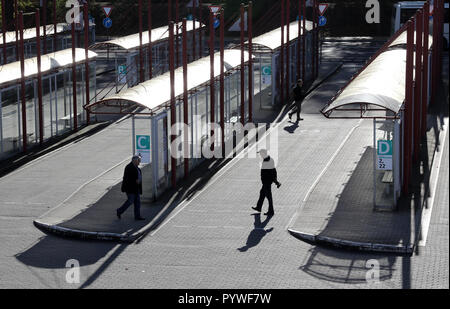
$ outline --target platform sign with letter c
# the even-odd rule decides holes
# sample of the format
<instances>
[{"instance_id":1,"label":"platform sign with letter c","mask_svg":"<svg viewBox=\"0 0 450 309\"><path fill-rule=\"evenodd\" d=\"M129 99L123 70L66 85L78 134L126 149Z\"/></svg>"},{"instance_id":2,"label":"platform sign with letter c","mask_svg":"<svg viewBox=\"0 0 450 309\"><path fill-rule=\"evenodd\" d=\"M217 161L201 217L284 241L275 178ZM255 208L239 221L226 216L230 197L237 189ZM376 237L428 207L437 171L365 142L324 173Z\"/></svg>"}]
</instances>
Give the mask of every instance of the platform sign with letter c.
<instances>
[{"instance_id":1,"label":"platform sign with letter c","mask_svg":"<svg viewBox=\"0 0 450 309\"><path fill-rule=\"evenodd\" d=\"M377 147L377 170L392 170L392 153L393 155L392 149L393 145L391 140L378 140Z\"/></svg>"},{"instance_id":2,"label":"platform sign with letter c","mask_svg":"<svg viewBox=\"0 0 450 309\"><path fill-rule=\"evenodd\" d=\"M262 84L265 85L270 85L272 81L271 79L272 77L272 71L271 66L262 66L261 69Z\"/></svg>"},{"instance_id":3,"label":"platform sign with letter c","mask_svg":"<svg viewBox=\"0 0 450 309\"><path fill-rule=\"evenodd\" d=\"M150 162L150 136L146 135L136 135L136 149L135 153L141 155L142 158L141 163L144 164L149 164Z\"/></svg>"}]
</instances>

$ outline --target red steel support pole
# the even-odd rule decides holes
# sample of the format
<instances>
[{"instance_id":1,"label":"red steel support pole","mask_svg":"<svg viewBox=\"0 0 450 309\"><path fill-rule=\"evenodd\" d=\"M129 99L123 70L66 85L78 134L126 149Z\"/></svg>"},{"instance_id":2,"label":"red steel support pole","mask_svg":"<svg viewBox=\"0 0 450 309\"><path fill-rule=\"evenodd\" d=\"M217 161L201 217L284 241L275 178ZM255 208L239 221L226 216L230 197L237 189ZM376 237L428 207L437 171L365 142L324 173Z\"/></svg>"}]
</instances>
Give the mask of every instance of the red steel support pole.
<instances>
[{"instance_id":1,"label":"red steel support pole","mask_svg":"<svg viewBox=\"0 0 450 309\"><path fill-rule=\"evenodd\" d=\"M412 135L413 101L413 69L414 61L413 57L414 49L414 25L411 20L407 22L407 44L406 67L405 96L405 108L404 147L404 177L403 190L404 194L408 194L409 190L409 185L411 172L412 154Z\"/></svg>"},{"instance_id":2,"label":"red steel support pole","mask_svg":"<svg viewBox=\"0 0 450 309\"><path fill-rule=\"evenodd\" d=\"M414 160L416 161L419 159L420 149L421 115L421 104L422 92L421 94L422 86L422 35L423 15L422 10L418 10L415 19L416 42L415 49L415 70L414 93Z\"/></svg>"},{"instance_id":3,"label":"red steel support pole","mask_svg":"<svg viewBox=\"0 0 450 309\"><path fill-rule=\"evenodd\" d=\"M199 13L199 20L200 24L199 29L199 57L197 58L202 58L203 54L203 36L202 31L203 33L203 27L201 27L202 17L202 2L203 1L199 0L199 9L198 7Z\"/></svg>"},{"instance_id":4,"label":"red steel support pole","mask_svg":"<svg viewBox=\"0 0 450 309\"><path fill-rule=\"evenodd\" d=\"M225 103L224 80L224 27L225 29L224 20L224 10L222 9L220 13L220 116L221 138L222 156L225 157L225 121L224 108Z\"/></svg>"},{"instance_id":5,"label":"red steel support pole","mask_svg":"<svg viewBox=\"0 0 450 309\"><path fill-rule=\"evenodd\" d=\"M197 5L196 7L197 2L198 1L194 0L191 2L193 3L192 16L193 25L192 38L192 61L196 60L196 30L197 32L196 25L196 21L197 9Z\"/></svg>"},{"instance_id":6,"label":"red steel support pole","mask_svg":"<svg viewBox=\"0 0 450 309\"><path fill-rule=\"evenodd\" d=\"M435 69L433 74L434 78L433 86L434 88L433 92L434 96L433 104L434 103L436 103L436 96L437 88L439 77L439 68L440 48L441 48L440 44L440 40L441 34L439 30L440 30L440 22L439 18L440 14L439 13L440 7L439 0L434 0L434 4L433 27L433 37L435 37L435 40L433 40L433 54L435 54L434 59L435 57Z\"/></svg>"},{"instance_id":7,"label":"red steel support pole","mask_svg":"<svg viewBox=\"0 0 450 309\"><path fill-rule=\"evenodd\" d=\"M317 32L316 15L317 11L316 10L316 0L314 0L313 3L312 9L313 29L313 53L312 58L313 56L313 77L315 80L316 76L316 69L318 64L317 64L316 60L317 60L316 56L317 50L316 51L317 43L316 45L317 36Z\"/></svg>"},{"instance_id":8,"label":"red steel support pole","mask_svg":"<svg viewBox=\"0 0 450 309\"><path fill-rule=\"evenodd\" d=\"M431 96L430 105L434 105L436 100L437 81L438 77L438 62L437 64L438 59L437 54L438 56L438 31L437 4L437 0L435 0L433 7L433 15L432 36L433 40L432 47L432 54L431 61L432 59L431 68L431 84L430 88L431 93L430 94Z\"/></svg>"},{"instance_id":9,"label":"red steel support pole","mask_svg":"<svg viewBox=\"0 0 450 309\"><path fill-rule=\"evenodd\" d=\"M172 20L172 10L173 12L172 5L172 0L168 0L168 22L169 24Z\"/></svg>"},{"instance_id":10,"label":"red steel support pole","mask_svg":"<svg viewBox=\"0 0 450 309\"><path fill-rule=\"evenodd\" d=\"M290 0L286 0L286 32L287 36L286 43L286 98L288 105L290 102L289 103L290 96L290 68L291 64L290 49L291 45L290 44Z\"/></svg>"},{"instance_id":11,"label":"red steel support pole","mask_svg":"<svg viewBox=\"0 0 450 309\"><path fill-rule=\"evenodd\" d=\"M14 5L15 15L14 13L15 21L15 36L16 54L16 61L18 61L20 60L19 49L19 19L18 4L18 0L14 0Z\"/></svg>"},{"instance_id":12,"label":"red steel support pole","mask_svg":"<svg viewBox=\"0 0 450 309\"><path fill-rule=\"evenodd\" d=\"M38 72L37 76L38 98L38 106L39 128L39 139L41 145L44 141L44 137L43 114L43 108L42 85L41 62L41 55L40 32L40 11L41 10L37 9L35 19L36 17L36 41L37 63L37 68Z\"/></svg>"},{"instance_id":13,"label":"red steel support pole","mask_svg":"<svg viewBox=\"0 0 450 309\"><path fill-rule=\"evenodd\" d=\"M23 148L23 152L26 153L27 151L27 136L26 109L26 97L25 86L26 88L25 81L25 62L24 51L23 22L23 12L21 11L18 19L20 35L20 47L19 47L21 75L21 100L22 122L22 130Z\"/></svg>"},{"instance_id":14,"label":"red steel support pole","mask_svg":"<svg viewBox=\"0 0 450 309\"><path fill-rule=\"evenodd\" d=\"M84 36L85 58L85 78L86 98L86 105L88 105L90 101L90 80L89 57L89 21L88 4L86 3L83 7L84 13L83 11L84 23ZM86 111L86 115L87 125L91 124L90 123L90 112L87 108Z\"/></svg>"},{"instance_id":15,"label":"red steel support pole","mask_svg":"<svg viewBox=\"0 0 450 309\"><path fill-rule=\"evenodd\" d=\"M439 41L438 40L439 44L438 56L439 54L438 63L438 73L439 79L441 78L442 68L442 59L443 41L444 21L444 10L445 10L444 6L444 2L443 0L439 0L439 27L438 33Z\"/></svg>"},{"instance_id":16,"label":"red steel support pole","mask_svg":"<svg viewBox=\"0 0 450 309\"><path fill-rule=\"evenodd\" d=\"M5 0L1 0L2 10L1 15L2 13L2 29L3 37L2 35L3 40L2 44L3 44L2 48L3 52L3 58L4 60L3 64L6 64L7 62L7 55L6 38L6 34L7 30L6 25L5 4Z\"/></svg>"},{"instance_id":17,"label":"red steel support pole","mask_svg":"<svg viewBox=\"0 0 450 309\"><path fill-rule=\"evenodd\" d=\"M422 82L422 110L421 131L421 135L425 136L427 129L428 98L429 92L428 86L429 74L428 76L429 61L428 56L429 58L429 4L428 2L424 4L423 15L423 31L424 35L423 48L423 59Z\"/></svg>"},{"instance_id":18,"label":"red steel support pole","mask_svg":"<svg viewBox=\"0 0 450 309\"><path fill-rule=\"evenodd\" d=\"M175 15L176 33L176 38L175 36L176 42L176 53L175 51L176 59L176 67L179 67L179 27L179 0L176 0L175 3Z\"/></svg>"},{"instance_id":19,"label":"red steel support pole","mask_svg":"<svg viewBox=\"0 0 450 309\"><path fill-rule=\"evenodd\" d=\"M315 78L319 77L318 76L319 70L319 51L320 45L319 28L318 24L319 14L318 1L316 0L315 3L315 31L316 41L315 39L316 46L315 55L316 59L315 61L316 65L315 70Z\"/></svg>"},{"instance_id":20,"label":"red steel support pole","mask_svg":"<svg viewBox=\"0 0 450 309\"><path fill-rule=\"evenodd\" d=\"M171 127L172 129L176 122L176 113L175 90L175 78L174 55L174 22L170 20L169 25L169 58L170 80L170 108ZM172 188L176 188L176 181L177 161L174 155L174 149L171 148L171 178ZM170 129L171 142L171 146L173 147L175 138Z\"/></svg>"},{"instance_id":21,"label":"red steel support pole","mask_svg":"<svg viewBox=\"0 0 450 309\"><path fill-rule=\"evenodd\" d=\"M245 85L244 81L245 77L245 66L244 49L245 51L244 42L244 37L245 25L244 21L245 15L245 11L244 4L241 3L240 10L240 40L241 56L240 79L240 108L241 124L244 125L245 123Z\"/></svg>"},{"instance_id":22,"label":"red steel support pole","mask_svg":"<svg viewBox=\"0 0 450 309\"><path fill-rule=\"evenodd\" d=\"M75 133L78 129L77 100L77 84L76 63L76 52L75 48L76 44L75 39L75 22L73 21L71 25L72 47L72 75L73 97L73 117L74 129Z\"/></svg>"},{"instance_id":23,"label":"red steel support pole","mask_svg":"<svg viewBox=\"0 0 450 309\"><path fill-rule=\"evenodd\" d=\"M301 0L298 0L298 27L297 46L297 51L296 74L296 78L297 80L300 79L301 69L300 59L301 55L301 33L302 27L301 29L302 20L301 22L302 13L302 9Z\"/></svg>"},{"instance_id":24,"label":"red steel support pole","mask_svg":"<svg viewBox=\"0 0 450 309\"><path fill-rule=\"evenodd\" d=\"M152 65L153 59L153 55L152 51L153 47L152 42L152 11L151 0L148 0L148 33L149 37L148 52L149 72L149 79L152 79L153 75L152 76L153 67L153 63Z\"/></svg>"},{"instance_id":25,"label":"red steel support pole","mask_svg":"<svg viewBox=\"0 0 450 309\"><path fill-rule=\"evenodd\" d=\"M285 104L284 103L284 73L285 75L284 66L285 61L284 58L284 29L285 9L285 0L281 0L281 35L280 58L280 95L281 105Z\"/></svg>"},{"instance_id":26,"label":"red steel support pole","mask_svg":"<svg viewBox=\"0 0 450 309\"><path fill-rule=\"evenodd\" d=\"M57 49L57 24L56 7L56 0L53 0L53 24L54 28L53 45L53 51L54 53Z\"/></svg>"},{"instance_id":27,"label":"red steel support pole","mask_svg":"<svg viewBox=\"0 0 450 309\"><path fill-rule=\"evenodd\" d=\"M187 39L186 18L184 18L182 22L182 44L183 66L183 107L184 129L184 177L187 178L189 177L189 136L188 123L189 125L188 112L189 107L188 100L188 74Z\"/></svg>"},{"instance_id":28,"label":"red steel support pole","mask_svg":"<svg viewBox=\"0 0 450 309\"><path fill-rule=\"evenodd\" d=\"M253 53L253 45L252 41L253 31L252 19L253 13L253 5L251 0L248 5L248 22L247 20L248 28L248 58L249 56L248 65L248 84L249 90L248 88L249 94L248 104L249 112L249 122L253 122L253 97L254 93L253 88L253 61L252 57Z\"/></svg>"},{"instance_id":29,"label":"red steel support pole","mask_svg":"<svg viewBox=\"0 0 450 309\"><path fill-rule=\"evenodd\" d=\"M139 29L139 65L140 83L144 82L145 77L144 75L143 46L142 47L143 41L143 27L142 8L142 0L138 0L138 11L139 17L138 15Z\"/></svg>"},{"instance_id":30,"label":"red steel support pole","mask_svg":"<svg viewBox=\"0 0 450 309\"><path fill-rule=\"evenodd\" d=\"M209 29L210 35L209 40L210 62L210 121L209 121L212 126L215 122L215 86L214 75L215 77L214 68L214 38L215 40L214 33L214 27L213 23L214 15L210 10L209 15ZM214 149L214 141L212 141L211 151L215 150ZM211 127L211 138L214 134L213 127Z\"/></svg>"},{"instance_id":31,"label":"red steel support pole","mask_svg":"<svg viewBox=\"0 0 450 309\"><path fill-rule=\"evenodd\" d=\"M302 75L301 75L303 80L305 80L306 76L305 73L306 75L306 0L302 0L303 15L301 16L303 17L302 24Z\"/></svg>"},{"instance_id":32,"label":"red steel support pole","mask_svg":"<svg viewBox=\"0 0 450 309\"><path fill-rule=\"evenodd\" d=\"M315 33L315 0L313 0L311 15L312 24L312 28L311 35L312 33L311 42L311 54L312 52L311 58L312 70L311 75L313 80L315 77Z\"/></svg>"},{"instance_id":33,"label":"red steel support pole","mask_svg":"<svg viewBox=\"0 0 450 309\"><path fill-rule=\"evenodd\" d=\"M46 54L47 52L47 0L43 0L43 53Z\"/></svg>"}]
</instances>

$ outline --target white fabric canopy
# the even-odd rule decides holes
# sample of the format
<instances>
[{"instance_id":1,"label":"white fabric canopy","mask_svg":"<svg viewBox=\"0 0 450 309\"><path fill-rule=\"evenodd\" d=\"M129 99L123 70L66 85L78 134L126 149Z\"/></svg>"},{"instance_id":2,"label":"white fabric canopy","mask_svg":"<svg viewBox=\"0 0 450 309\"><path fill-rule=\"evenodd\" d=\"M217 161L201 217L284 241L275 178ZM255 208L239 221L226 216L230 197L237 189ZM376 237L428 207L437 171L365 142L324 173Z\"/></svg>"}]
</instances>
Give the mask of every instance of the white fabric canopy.
<instances>
[{"instance_id":1,"label":"white fabric canopy","mask_svg":"<svg viewBox=\"0 0 450 309\"><path fill-rule=\"evenodd\" d=\"M359 103L366 103L375 105L389 110L397 114L401 107L405 98L406 50L401 49L383 52L335 98L333 102L323 110L323 113L327 113L333 110L348 104Z\"/></svg>"},{"instance_id":2,"label":"white fabric canopy","mask_svg":"<svg viewBox=\"0 0 450 309\"><path fill-rule=\"evenodd\" d=\"M36 28L27 28L29 29L24 29L23 34L24 40L28 40L35 39L36 37ZM16 41L16 32L14 31L10 31L5 33L6 40L6 45L17 42ZM60 33L64 32L69 31L71 30L71 26L69 24L65 23L58 23L56 29L57 29L56 33ZM54 26L53 24L51 25L47 25L46 28L46 35L51 35L55 33L54 30ZM40 36L43 37L44 33L44 26L40 26ZM0 34L0 45L3 45L3 34ZM18 38L20 41L20 34L18 31Z\"/></svg>"},{"instance_id":3,"label":"white fabric canopy","mask_svg":"<svg viewBox=\"0 0 450 309\"><path fill-rule=\"evenodd\" d=\"M254 38L253 37L252 43L255 45L259 45L264 46L268 48L273 51L281 47L281 27L278 28ZM289 29L289 37L290 41L295 40L299 36L298 25L298 21L290 22ZM306 20L306 31L311 31L313 28L313 22ZM287 38L287 27L285 27L284 36L284 41L286 44ZM300 29L303 31L303 28ZM245 43L248 44L248 41Z\"/></svg>"},{"instance_id":4,"label":"white fabric canopy","mask_svg":"<svg viewBox=\"0 0 450 309\"><path fill-rule=\"evenodd\" d=\"M55 70L72 64L72 49L64 49L66 50L59 51L41 56L41 72L44 74L49 71ZM21 72L20 61L15 62L0 66L0 85L7 83L11 83L21 79ZM38 73L37 57L25 59L25 77L30 78ZM75 62L77 63L85 60L85 49L75 48ZM89 59L94 58L98 55L90 50L88 55Z\"/></svg>"},{"instance_id":5,"label":"white fabric canopy","mask_svg":"<svg viewBox=\"0 0 450 309\"><path fill-rule=\"evenodd\" d=\"M139 47L140 43L139 37L139 33L129 35L105 42L96 43L91 46L90 49L99 49L103 48L108 45L116 46L126 50L134 49ZM169 38L169 26L164 26L158 28L152 29L152 44ZM149 42L149 31L142 32L142 44L146 46ZM189 32L194 29L194 21L186 21L186 31ZM204 27L204 25L198 22L195 22L195 29L199 29L200 27ZM182 34L182 22L178 23L179 30L178 34ZM176 33L176 29L174 26L174 34Z\"/></svg>"},{"instance_id":6,"label":"white fabric canopy","mask_svg":"<svg viewBox=\"0 0 450 309\"><path fill-rule=\"evenodd\" d=\"M157 77L137 85L122 92L87 106L93 113L103 103L113 103L119 101L137 104L150 110L150 111L170 101L170 71ZM205 57L189 64L188 65L188 91L207 83L210 79L210 57ZM229 71L241 65L240 50L225 50L224 55L225 67L224 72ZM181 67L175 70L175 97L181 96L184 92L183 85L183 68ZM220 54L219 52L214 55L214 76L217 77L220 75ZM248 53L245 51L244 62L248 62Z\"/></svg>"}]
</instances>

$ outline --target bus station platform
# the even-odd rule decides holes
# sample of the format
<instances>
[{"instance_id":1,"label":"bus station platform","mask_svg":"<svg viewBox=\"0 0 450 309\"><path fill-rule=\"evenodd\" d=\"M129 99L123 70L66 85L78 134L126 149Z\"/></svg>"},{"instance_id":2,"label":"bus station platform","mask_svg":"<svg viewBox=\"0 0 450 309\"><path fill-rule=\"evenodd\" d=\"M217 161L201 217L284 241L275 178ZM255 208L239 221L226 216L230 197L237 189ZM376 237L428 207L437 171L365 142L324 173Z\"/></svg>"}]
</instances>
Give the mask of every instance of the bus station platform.
<instances>
[{"instance_id":1,"label":"bus station platform","mask_svg":"<svg viewBox=\"0 0 450 309\"><path fill-rule=\"evenodd\" d=\"M330 245L337 247L377 252L388 252L408 254L412 254L415 248L423 238L422 225L424 214L429 206L429 196L434 196L435 192L430 192L430 188L435 187L437 174L442 163L441 159L444 153L448 153L447 121L445 128L437 138L433 129L429 130L427 136L427 146L421 149L422 167L420 163L415 166L411 194L401 197L396 212L374 211L373 196L373 177L371 172L373 164L372 129L372 121L365 120L360 122L345 142L342 148L332 159L329 166L320 177L306 197L292 220L288 231L294 236L309 243ZM438 145L447 145L445 150Z\"/></svg>"},{"instance_id":2,"label":"bus station platform","mask_svg":"<svg viewBox=\"0 0 450 309\"><path fill-rule=\"evenodd\" d=\"M282 185L280 189L273 188L275 216L270 222L273 226L282 225L290 234L309 243L368 251L410 254L419 241L423 205L428 204L427 191L436 180L424 181L424 173L435 177L432 171L438 167L443 153L448 150L448 142L444 138L446 133L435 134L435 127L430 127L425 159L430 163L427 170L418 171L415 178L419 181L410 195L402 200L398 210L393 212L377 212L373 210L371 186L371 160L372 122L367 120L327 120L318 112L324 104L354 72L354 67L344 65L337 74L333 75L305 98L302 110L303 121L296 123L289 121L285 110L280 120L272 124L268 134L277 130L279 135L278 176ZM194 226L200 219L203 226L228 228L244 224L244 217L255 214L251 208L255 205L260 187L258 159L242 158L219 161L207 161L197 168L188 181L179 183L178 187L168 191L155 202L143 196L141 212L146 221L134 221L132 207L118 219L114 211L126 200L120 190L121 176L131 157L122 152L122 159L81 187L56 207L34 221L35 226L47 233L76 238L135 242L158 229L169 221L176 221L169 226L183 227ZM178 219L174 218L185 211L185 215ZM186 216L192 220L187 223ZM446 144L445 148L437 146ZM132 149L126 145L124 149Z\"/></svg>"}]
</instances>

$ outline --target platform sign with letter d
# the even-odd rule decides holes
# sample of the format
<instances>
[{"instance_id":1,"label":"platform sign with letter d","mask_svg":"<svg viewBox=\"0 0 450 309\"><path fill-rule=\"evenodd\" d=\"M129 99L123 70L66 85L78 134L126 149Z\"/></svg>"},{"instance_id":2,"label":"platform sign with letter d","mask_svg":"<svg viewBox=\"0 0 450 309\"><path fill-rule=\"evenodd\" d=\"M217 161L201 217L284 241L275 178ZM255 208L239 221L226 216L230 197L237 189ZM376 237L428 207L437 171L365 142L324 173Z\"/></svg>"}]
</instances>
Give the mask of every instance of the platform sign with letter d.
<instances>
[{"instance_id":1,"label":"platform sign with letter d","mask_svg":"<svg viewBox=\"0 0 450 309\"><path fill-rule=\"evenodd\" d=\"M150 136L146 135L136 135L136 149L135 153L141 155L142 158L141 163L144 164L149 164L150 162Z\"/></svg>"},{"instance_id":2,"label":"platform sign with letter d","mask_svg":"<svg viewBox=\"0 0 450 309\"><path fill-rule=\"evenodd\" d=\"M388 140L378 140L377 147L377 170L392 170L392 154L393 154L392 150L393 144L392 146L392 141Z\"/></svg>"}]
</instances>

